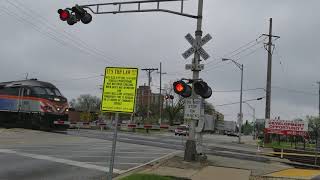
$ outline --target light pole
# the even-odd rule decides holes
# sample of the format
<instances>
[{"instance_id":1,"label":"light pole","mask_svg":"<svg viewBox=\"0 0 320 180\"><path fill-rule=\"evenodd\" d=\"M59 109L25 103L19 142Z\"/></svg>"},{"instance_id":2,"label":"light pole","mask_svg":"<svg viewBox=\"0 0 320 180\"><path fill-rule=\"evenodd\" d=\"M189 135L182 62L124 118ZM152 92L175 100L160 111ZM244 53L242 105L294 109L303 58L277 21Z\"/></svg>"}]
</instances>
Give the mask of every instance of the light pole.
<instances>
[{"instance_id":1,"label":"light pole","mask_svg":"<svg viewBox=\"0 0 320 180\"><path fill-rule=\"evenodd\" d=\"M243 73L244 67L243 69L243 64L241 64L232 59L224 58L222 58L222 61L232 61L241 71L241 81L240 98L240 104L239 121L239 128L238 143L241 143L241 137L242 123L243 119L242 106L243 102L242 102L243 86Z\"/></svg>"},{"instance_id":2,"label":"light pole","mask_svg":"<svg viewBox=\"0 0 320 180\"><path fill-rule=\"evenodd\" d=\"M248 103L247 102L243 102L249 106L247 107L250 107L253 111L253 139L256 139L256 134L255 127L256 129L255 125L256 121L255 108Z\"/></svg>"}]
</instances>

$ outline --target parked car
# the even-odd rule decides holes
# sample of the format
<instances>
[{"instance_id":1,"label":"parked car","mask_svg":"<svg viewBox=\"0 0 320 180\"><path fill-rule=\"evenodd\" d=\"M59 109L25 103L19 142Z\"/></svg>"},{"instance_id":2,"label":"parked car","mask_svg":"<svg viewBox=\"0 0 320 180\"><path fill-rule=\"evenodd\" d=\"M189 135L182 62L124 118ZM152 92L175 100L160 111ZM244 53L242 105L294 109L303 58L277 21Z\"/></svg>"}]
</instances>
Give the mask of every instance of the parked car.
<instances>
[{"instance_id":1,"label":"parked car","mask_svg":"<svg viewBox=\"0 0 320 180\"><path fill-rule=\"evenodd\" d=\"M180 135L187 136L189 135L189 126L187 125L180 125L174 130L175 134L175 135L179 135L180 137Z\"/></svg>"}]
</instances>

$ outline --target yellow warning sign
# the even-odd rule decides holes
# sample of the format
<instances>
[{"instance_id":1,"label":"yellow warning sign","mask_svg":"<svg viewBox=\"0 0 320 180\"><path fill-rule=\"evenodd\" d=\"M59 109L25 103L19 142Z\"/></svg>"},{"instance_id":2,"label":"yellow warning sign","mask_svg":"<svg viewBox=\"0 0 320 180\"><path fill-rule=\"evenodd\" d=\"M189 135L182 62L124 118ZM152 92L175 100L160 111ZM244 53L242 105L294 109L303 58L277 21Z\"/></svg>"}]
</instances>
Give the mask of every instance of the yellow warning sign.
<instances>
[{"instance_id":1,"label":"yellow warning sign","mask_svg":"<svg viewBox=\"0 0 320 180\"><path fill-rule=\"evenodd\" d=\"M135 104L136 92L138 72L138 68L112 67L106 67L105 72L103 90L101 108L102 111L114 112L133 113Z\"/></svg>"}]
</instances>

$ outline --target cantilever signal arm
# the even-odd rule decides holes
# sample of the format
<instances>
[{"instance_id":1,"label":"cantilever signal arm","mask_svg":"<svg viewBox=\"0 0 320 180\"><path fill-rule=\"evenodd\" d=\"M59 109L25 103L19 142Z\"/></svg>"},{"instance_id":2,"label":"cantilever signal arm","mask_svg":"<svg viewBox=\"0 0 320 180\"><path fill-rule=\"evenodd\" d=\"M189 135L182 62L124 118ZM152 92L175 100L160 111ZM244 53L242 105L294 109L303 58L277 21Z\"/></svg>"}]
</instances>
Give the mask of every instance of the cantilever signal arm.
<instances>
[{"instance_id":1,"label":"cantilever signal arm","mask_svg":"<svg viewBox=\"0 0 320 180\"><path fill-rule=\"evenodd\" d=\"M196 19L201 18L203 18L195 15L187 14L183 12L184 5L184 1L188 1L186 0L150 0L146 1L131 1L121 2L101 3L97 4L79 5L83 8L89 9L93 14L112 14L125 13L146 12L165 12L183 16ZM176 11L160 8L160 4L163 2L180 2L181 8L180 6L180 11ZM152 4L152 3L156 5L158 7L154 8L144 8L140 6L143 4ZM101 6L102 7L104 8L108 6L108 7L112 6L117 7L115 10L111 10L105 11L101 10ZM133 4L137 5L138 6L134 9L133 10L131 6L129 8L132 10L126 10L123 8L127 5L131 5Z\"/></svg>"}]
</instances>

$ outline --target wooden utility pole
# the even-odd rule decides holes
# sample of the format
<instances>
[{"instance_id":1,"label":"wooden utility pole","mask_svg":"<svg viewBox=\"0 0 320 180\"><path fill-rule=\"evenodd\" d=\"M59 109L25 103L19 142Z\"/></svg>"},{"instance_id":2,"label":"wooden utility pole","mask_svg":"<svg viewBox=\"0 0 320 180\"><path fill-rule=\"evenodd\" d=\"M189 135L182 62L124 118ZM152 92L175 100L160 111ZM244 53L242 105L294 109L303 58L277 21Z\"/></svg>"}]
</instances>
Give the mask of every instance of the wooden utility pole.
<instances>
[{"instance_id":1,"label":"wooden utility pole","mask_svg":"<svg viewBox=\"0 0 320 180\"><path fill-rule=\"evenodd\" d=\"M268 53L268 57L267 74L266 93L266 99L265 116L265 120L270 119L271 107L271 88L272 70L272 58L273 50L274 44L273 46L272 39L275 38L281 38L278 36L272 35L272 18L270 18L269 30L269 34L263 34L263 35L268 37L268 42L265 47ZM266 134L264 140L266 144L269 140L268 136Z\"/></svg>"},{"instance_id":2,"label":"wooden utility pole","mask_svg":"<svg viewBox=\"0 0 320 180\"><path fill-rule=\"evenodd\" d=\"M147 72L148 74L148 86L150 90L150 92L148 92L147 99L147 118L151 117L150 116L150 101L152 100L150 100L152 92L151 91L151 74L153 71L157 71L159 69L157 68L143 68L145 69L140 69Z\"/></svg>"},{"instance_id":3,"label":"wooden utility pole","mask_svg":"<svg viewBox=\"0 0 320 180\"><path fill-rule=\"evenodd\" d=\"M159 66L160 71L158 72L160 76L160 82L159 97L159 125L161 125L162 121L162 116L163 104L162 89L162 75L166 74L168 73L162 72L162 62L160 62L160 68Z\"/></svg>"},{"instance_id":4,"label":"wooden utility pole","mask_svg":"<svg viewBox=\"0 0 320 180\"><path fill-rule=\"evenodd\" d=\"M320 119L320 81L318 82L317 82L319 86L319 101L318 104L319 102L318 109L318 114L319 112L318 116Z\"/></svg>"}]
</instances>

